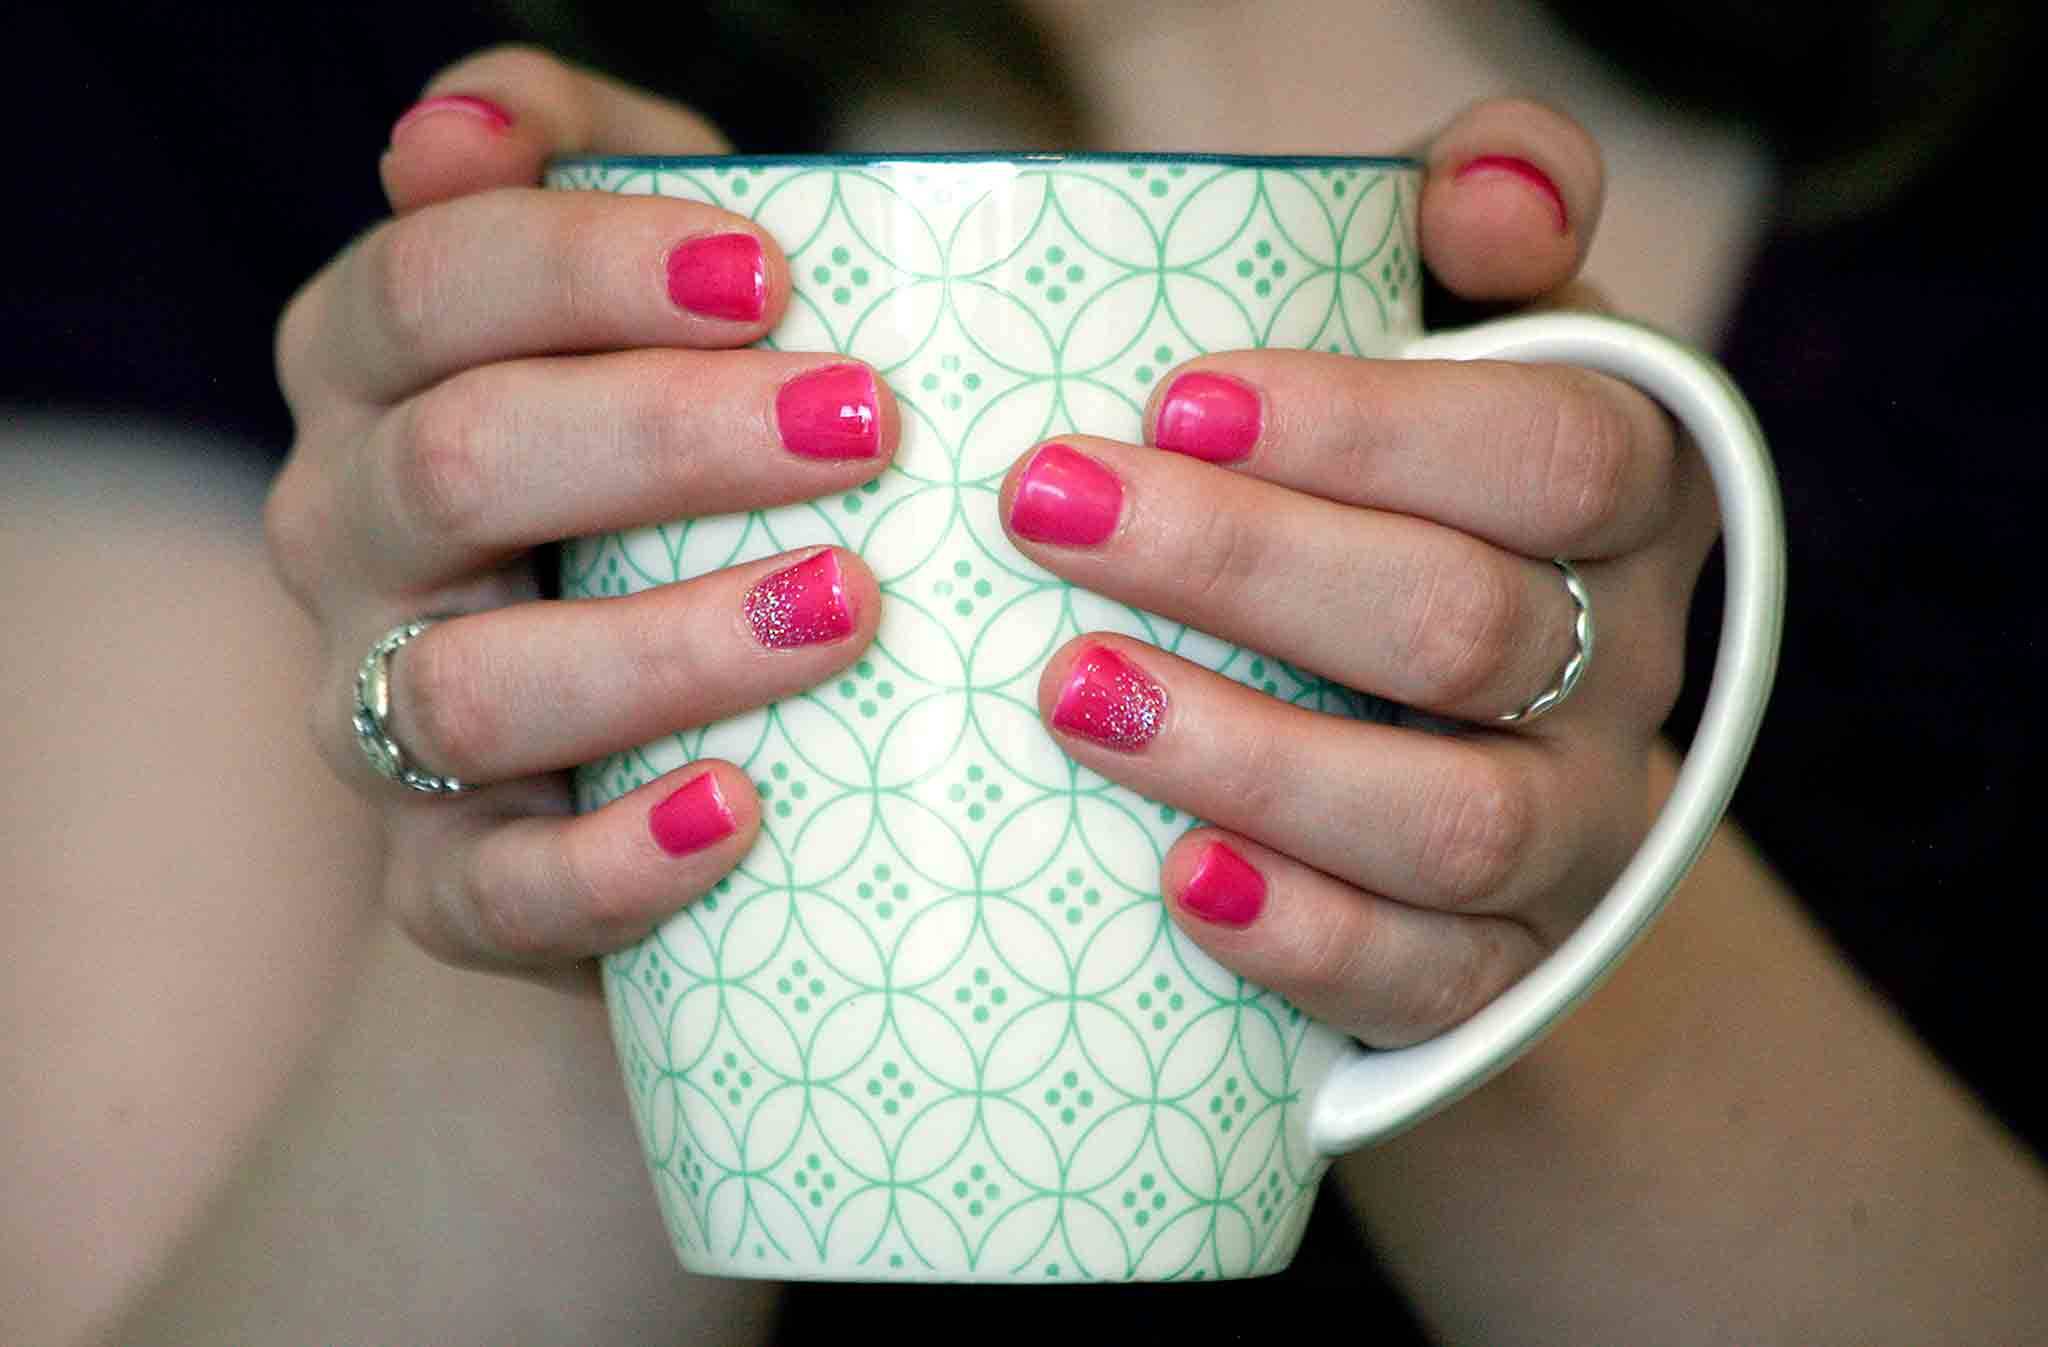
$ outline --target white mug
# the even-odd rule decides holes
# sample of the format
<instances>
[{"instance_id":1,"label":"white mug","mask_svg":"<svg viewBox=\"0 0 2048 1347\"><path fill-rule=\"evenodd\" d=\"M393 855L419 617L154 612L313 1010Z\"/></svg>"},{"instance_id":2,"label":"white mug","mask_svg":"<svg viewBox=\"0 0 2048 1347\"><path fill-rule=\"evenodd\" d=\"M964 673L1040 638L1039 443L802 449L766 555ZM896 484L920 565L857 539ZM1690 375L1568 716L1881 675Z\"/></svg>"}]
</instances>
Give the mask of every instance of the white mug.
<instances>
[{"instance_id":1,"label":"white mug","mask_svg":"<svg viewBox=\"0 0 2048 1347\"><path fill-rule=\"evenodd\" d=\"M1409 160L1149 155L907 155L903 156L562 160L549 185L702 199L756 220L788 253L796 294L767 346L855 355L890 381L902 414L902 447L882 479L835 499L580 540L564 549L565 594L617 595L817 543L854 548L882 580L885 613L874 645L851 671L800 697L590 765L579 776L579 806L590 809L700 757L725 757L750 771L764 796L762 837L730 878L604 969L616 1041L670 1237L693 1272L776 1278L1044 1283L1244 1278L1287 1265L1330 1157L1411 1125L1504 1068L1593 988L1661 908L1717 826L1754 739L1775 667L1783 593L1783 522L1765 445L1745 402L1712 361L1654 332L1605 317L1546 313L1424 336L1416 226L1421 166ZM1257 346L1320 348L1369 358L1482 358L1575 364L1628 380L1670 409L1710 465L1723 519L1728 578L1720 652L1703 719L1668 802L1612 890L1540 966L1464 1024L1411 1048L1372 1052L1219 967L1172 925L1158 891L1158 858L1195 821L1074 766L1037 723L1035 687L1046 657L1073 634L1107 628L1142 638L1305 707L1379 717L1391 708L1268 658L1063 584L1009 546L995 504L1003 473L1030 444L1067 432L1134 440L1155 379L1195 354Z\"/></svg>"}]
</instances>

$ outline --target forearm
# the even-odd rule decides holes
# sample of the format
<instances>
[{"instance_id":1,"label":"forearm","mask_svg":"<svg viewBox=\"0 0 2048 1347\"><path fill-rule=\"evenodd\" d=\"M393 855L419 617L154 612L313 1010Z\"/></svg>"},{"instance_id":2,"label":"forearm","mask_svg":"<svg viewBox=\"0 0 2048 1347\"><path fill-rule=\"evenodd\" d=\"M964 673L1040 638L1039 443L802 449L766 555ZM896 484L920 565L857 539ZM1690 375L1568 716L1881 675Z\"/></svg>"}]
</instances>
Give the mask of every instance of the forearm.
<instances>
[{"instance_id":1,"label":"forearm","mask_svg":"<svg viewBox=\"0 0 2048 1347\"><path fill-rule=\"evenodd\" d=\"M1402 1138L1347 1160L1338 1171L1373 1240L1427 1321L1447 1340L1486 1342L1828 1343L2029 1342L2048 1332L2048 1181L2037 1161L1964 1093L1805 921L1790 896L1733 829L1724 829L1657 928L1597 995L1530 1056L1479 1093Z\"/></svg>"}]
</instances>

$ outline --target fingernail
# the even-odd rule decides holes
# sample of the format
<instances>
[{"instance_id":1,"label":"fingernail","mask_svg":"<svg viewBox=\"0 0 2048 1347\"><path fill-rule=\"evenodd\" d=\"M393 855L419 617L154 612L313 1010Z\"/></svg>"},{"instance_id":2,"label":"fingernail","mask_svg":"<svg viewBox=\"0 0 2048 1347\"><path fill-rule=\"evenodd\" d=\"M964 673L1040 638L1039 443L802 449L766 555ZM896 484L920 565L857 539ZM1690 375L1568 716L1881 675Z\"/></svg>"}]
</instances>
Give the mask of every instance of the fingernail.
<instances>
[{"instance_id":1,"label":"fingernail","mask_svg":"<svg viewBox=\"0 0 2048 1347\"><path fill-rule=\"evenodd\" d=\"M667 283L671 302L699 316L736 321L758 321L765 313L767 298L767 265L761 243L749 233L728 233L695 238L676 245L667 258Z\"/></svg>"},{"instance_id":2,"label":"fingernail","mask_svg":"<svg viewBox=\"0 0 2048 1347\"><path fill-rule=\"evenodd\" d=\"M1154 437L1156 446L1212 462L1233 462L1249 454L1260 436L1263 411L1256 391L1236 379L1204 372L1181 374L1168 388L1156 418Z\"/></svg>"},{"instance_id":3,"label":"fingernail","mask_svg":"<svg viewBox=\"0 0 2048 1347\"><path fill-rule=\"evenodd\" d=\"M512 119L509 113L496 103L472 95L452 94L426 98L408 109L393 125L389 138L394 144L403 131L425 118L444 113L454 113L468 116L481 122L494 132L501 132L511 127Z\"/></svg>"},{"instance_id":4,"label":"fingernail","mask_svg":"<svg viewBox=\"0 0 2048 1347\"><path fill-rule=\"evenodd\" d=\"M801 374L785 383L777 393L775 411L779 435L788 451L807 458L837 460L873 458L880 452L879 396L874 376L866 366L848 363L830 365Z\"/></svg>"},{"instance_id":5,"label":"fingernail","mask_svg":"<svg viewBox=\"0 0 2048 1347\"><path fill-rule=\"evenodd\" d=\"M1122 487L1116 476L1101 464L1063 444L1045 444L1032 457L1019 479L1010 517L1012 529L1029 540L1068 545L1092 545L1106 540L1114 530L1121 511Z\"/></svg>"},{"instance_id":6,"label":"fingernail","mask_svg":"<svg viewBox=\"0 0 2048 1347\"><path fill-rule=\"evenodd\" d=\"M1188 911L1210 923L1239 928L1247 926L1260 914L1266 895L1266 884L1262 875L1236 852L1221 842L1210 842L1202 851L1195 868L1181 891L1180 903Z\"/></svg>"},{"instance_id":7,"label":"fingernail","mask_svg":"<svg viewBox=\"0 0 2048 1347\"><path fill-rule=\"evenodd\" d=\"M1457 171L1453 179L1461 181L1475 174L1504 173L1521 179L1537 189L1546 196L1554 214L1558 233L1565 233L1568 228L1568 216L1565 202L1556 184L1531 162L1517 157L1498 155L1487 155L1474 158Z\"/></svg>"},{"instance_id":8,"label":"fingernail","mask_svg":"<svg viewBox=\"0 0 2048 1347\"><path fill-rule=\"evenodd\" d=\"M1136 751L1150 741L1159 729L1166 706L1165 690L1139 667L1104 645L1089 645L1078 656L1057 699L1051 718L1053 726L1121 751Z\"/></svg>"},{"instance_id":9,"label":"fingernail","mask_svg":"<svg viewBox=\"0 0 2048 1347\"><path fill-rule=\"evenodd\" d=\"M744 601L745 616L757 640L770 649L782 649L839 639L851 633L857 624L856 610L835 551L828 549L766 577L750 588Z\"/></svg>"},{"instance_id":10,"label":"fingernail","mask_svg":"<svg viewBox=\"0 0 2048 1347\"><path fill-rule=\"evenodd\" d=\"M669 855L680 856L699 850L734 833L739 825L718 787L715 773L706 771L655 805L649 816L650 829L658 846Z\"/></svg>"}]
</instances>

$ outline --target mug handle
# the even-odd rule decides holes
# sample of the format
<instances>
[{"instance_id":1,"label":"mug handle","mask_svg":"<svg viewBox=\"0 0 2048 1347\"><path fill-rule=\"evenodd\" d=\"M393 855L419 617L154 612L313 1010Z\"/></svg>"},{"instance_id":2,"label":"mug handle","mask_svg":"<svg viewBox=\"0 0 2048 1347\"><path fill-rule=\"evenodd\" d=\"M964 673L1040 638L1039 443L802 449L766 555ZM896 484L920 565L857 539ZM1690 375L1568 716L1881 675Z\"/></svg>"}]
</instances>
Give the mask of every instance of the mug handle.
<instances>
[{"instance_id":1,"label":"mug handle","mask_svg":"<svg viewBox=\"0 0 2048 1347\"><path fill-rule=\"evenodd\" d=\"M1769 453L1753 412L1724 371L1705 355L1647 328L1601 315L1562 313L1521 316L1424 336L1400 351L1402 359L1488 359L1577 365L1627 380L1663 404L1685 428L1707 461L1721 510L1727 579L1720 642L1703 717L1670 796L1640 847L1611 889L1568 938L1522 979L1468 1020L1433 1039L1402 1049L1371 1051L1353 1045L1332 1068L1309 1106L1308 1139L1319 1152L1332 1156L1387 1137L1449 1105L1512 1063L1596 987L1653 920L1705 847L1727 806L1755 739L1774 678L1782 621L1785 573L1784 520Z\"/></svg>"}]
</instances>

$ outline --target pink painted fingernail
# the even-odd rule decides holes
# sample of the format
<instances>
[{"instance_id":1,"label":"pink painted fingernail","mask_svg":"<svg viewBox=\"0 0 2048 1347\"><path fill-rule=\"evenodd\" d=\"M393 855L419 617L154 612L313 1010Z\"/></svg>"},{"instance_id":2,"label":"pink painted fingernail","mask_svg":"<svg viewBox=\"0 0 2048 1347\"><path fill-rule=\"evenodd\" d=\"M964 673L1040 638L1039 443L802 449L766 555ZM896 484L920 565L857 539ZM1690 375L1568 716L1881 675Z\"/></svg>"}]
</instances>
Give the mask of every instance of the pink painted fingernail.
<instances>
[{"instance_id":1,"label":"pink painted fingernail","mask_svg":"<svg viewBox=\"0 0 2048 1347\"><path fill-rule=\"evenodd\" d=\"M394 144L403 131L428 117L445 113L461 114L479 121L494 132L503 132L512 125L512 116L497 103L472 95L452 94L427 98L409 108L393 125L389 138Z\"/></svg>"},{"instance_id":2,"label":"pink painted fingernail","mask_svg":"<svg viewBox=\"0 0 2048 1347\"><path fill-rule=\"evenodd\" d=\"M848 363L830 365L803 373L785 383L777 393L775 411L779 435L788 451L807 458L835 460L874 458L880 451L879 398L875 377L865 365Z\"/></svg>"},{"instance_id":3,"label":"pink painted fingernail","mask_svg":"<svg viewBox=\"0 0 2048 1347\"><path fill-rule=\"evenodd\" d=\"M1539 190L1547 199L1553 211L1559 233L1566 232L1569 224L1566 204L1558 188L1551 178L1529 161L1516 157L1501 155L1484 155L1470 160L1456 172L1453 179L1461 181L1475 174L1507 174L1518 178Z\"/></svg>"},{"instance_id":4,"label":"pink painted fingernail","mask_svg":"<svg viewBox=\"0 0 2048 1347\"><path fill-rule=\"evenodd\" d=\"M699 316L746 322L758 321L766 311L768 279L765 253L758 239L746 233L726 233L690 239L676 246L667 258L667 285L671 302Z\"/></svg>"},{"instance_id":5,"label":"pink painted fingernail","mask_svg":"<svg viewBox=\"0 0 2048 1347\"><path fill-rule=\"evenodd\" d=\"M1091 644L1079 654L1058 696L1051 718L1053 726L1121 751L1136 751L1157 734L1168 702L1163 688L1135 664L1103 645Z\"/></svg>"},{"instance_id":6,"label":"pink painted fingernail","mask_svg":"<svg viewBox=\"0 0 2048 1347\"><path fill-rule=\"evenodd\" d=\"M1156 418L1154 437L1156 446L1212 462L1231 462L1247 456L1257 442L1262 428L1262 411L1259 396L1251 387L1233 378L1204 372L1191 372L1178 377L1168 388Z\"/></svg>"},{"instance_id":7,"label":"pink painted fingernail","mask_svg":"<svg viewBox=\"0 0 2048 1347\"><path fill-rule=\"evenodd\" d=\"M749 590L744 601L744 614L757 640L770 649L782 649L839 639L851 633L857 625L857 612L835 550L827 549L805 560L766 576Z\"/></svg>"},{"instance_id":8,"label":"pink painted fingernail","mask_svg":"<svg viewBox=\"0 0 2048 1347\"><path fill-rule=\"evenodd\" d=\"M679 856L700 850L734 833L738 825L737 820L721 793L714 773L706 771L668 796L654 807L649 816L650 829L658 846L669 855Z\"/></svg>"},{"instance_id":9,"label":"pink painted fingernail","mask_svg":"<svg viewBox=\"0 0 2048 1347\"><path fill-rule=\"evenodd\" d=\"M1122 487L1116 476L1100 463L1061 443L1045 444L1034 454L1019 479L1010 516L1011 527L1021 536L1034 541L1083 546L1101 543L1114 531L1121 511Z\"/></svg>"},{"instance_id":10,"label":"pink painted fingernail","mask_svg":"<svg viewBox=\"0 0 2048 1347\"><path fill-rule=\"evenodd\" d=\"M1182 889L1179 900L1184 908L1210 923L1239 928L1248 926L1262 911L1267 889L1263 876L1236 852L1222 842L1210 842L1202 851L1193 872Z\"/></svg>"}]
</instances>

